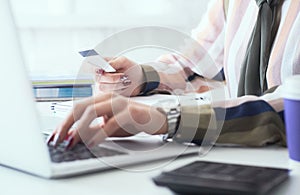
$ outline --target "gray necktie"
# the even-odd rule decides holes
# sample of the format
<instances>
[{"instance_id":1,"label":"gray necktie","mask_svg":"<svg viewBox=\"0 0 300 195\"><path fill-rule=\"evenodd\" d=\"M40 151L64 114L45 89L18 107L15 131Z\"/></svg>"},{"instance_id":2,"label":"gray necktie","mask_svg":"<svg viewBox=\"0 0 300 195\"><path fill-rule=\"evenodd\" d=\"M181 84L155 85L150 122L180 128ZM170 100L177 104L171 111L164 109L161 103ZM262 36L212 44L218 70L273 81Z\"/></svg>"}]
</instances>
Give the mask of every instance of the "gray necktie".
<instances>
[{"instance_id":1,"label":"gray necktie","mask_svg":"<svg viewBox=\"0 0 300 195\"><path fill-rule=\"evenodd\" d=\"M256 0L257 5L259 8L259 10L256 23L249 41L244 61L241 67L240 77L238 89L238 96L249 95L257 95L259 96L263 94L263 92L267 90L266 73L270 54L275 37L280 23L281 15L281 7L283 0Z\"/></svg>"}]
</instances>

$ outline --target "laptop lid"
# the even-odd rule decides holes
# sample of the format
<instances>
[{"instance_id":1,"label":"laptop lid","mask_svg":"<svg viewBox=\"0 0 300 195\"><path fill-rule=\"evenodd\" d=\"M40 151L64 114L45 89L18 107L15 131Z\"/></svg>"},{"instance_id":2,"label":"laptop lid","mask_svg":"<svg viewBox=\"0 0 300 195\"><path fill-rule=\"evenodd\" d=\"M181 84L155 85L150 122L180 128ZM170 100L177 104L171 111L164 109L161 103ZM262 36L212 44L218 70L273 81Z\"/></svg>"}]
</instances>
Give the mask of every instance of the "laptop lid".
<instances>
[{"instance_id":1,"label":"laptop lid","mask_svg":"<svg viewBox=\"0 0 300 195\"><path fill-rule=\"evenodd\" d=\"M188 148L180 144L171 143L167 144L163 144L162 140L152 142L148 139L131 140L120 140L121 143L128 143L129 148L133 148L133 152L128 155L117 157L113 157L104 161L99 161L96 159L88 164L82 162L66 163L62 165L51 163L47 147L41 132L40 116L37 111L33 96L32 87L27 74L20 48L20 43L16 31L16 27L12 16L10 4L7 0L0 0L0 22L1 26L0 37L0 62L3 64L0 73L0 85L1 93L0 98L1 116L0 125L1 131L0 142L2 147L0 147L0 164L20 170L48 178L53 177L60 177L90 172L93 170L103 170L109 168L129 165L167 158L175 158L181 155L195 153L199 150L196 148ZM138 151L142 148L138 144L145 146L149 146L148 150Z\"/></svg>"},{"instance_id":2,"label":"laptop lid","mask_svg":"<svg viewBox=\"0 0 300 195\"><path fill-rule=\"evenodd\" d=\"M0 119L0 133L1 131L0 141L1 145L0 150L0 164L32 173L46 176L50 174L50 161L46 146L45 144L39 128L38 117L30 83L26 71L20 48L20 44L12 14L10 5L8 0L0 0L0 22L1 26L0 37L0 60L1 64L0 79L0 88L1 92L0 99L0 106L1 110Z\"/></svg>"}]
</instances>

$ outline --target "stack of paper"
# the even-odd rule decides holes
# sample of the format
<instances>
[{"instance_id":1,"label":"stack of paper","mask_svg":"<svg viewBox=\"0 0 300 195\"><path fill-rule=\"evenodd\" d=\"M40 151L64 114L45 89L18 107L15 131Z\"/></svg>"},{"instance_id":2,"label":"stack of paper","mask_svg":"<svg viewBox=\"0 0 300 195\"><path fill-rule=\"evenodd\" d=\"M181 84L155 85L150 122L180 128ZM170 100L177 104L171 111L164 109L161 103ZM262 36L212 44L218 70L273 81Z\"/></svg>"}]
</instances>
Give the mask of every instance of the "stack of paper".
<instances>
[{"instance_id":1,"label":"stack of paper","mask_svg":"<svg viewBox=\"0 0 300 195\"><path fill-rule=\"evenodd\" d=\"M66 76L44 77L38 76L40 77L33 77L31 78L33 90L34 95L37 101L53 101L70 100L87 97L92 96L93 92L93 88L92 87L93 83L93 79L90 77L82 77Z\"/></svg>"},{"instance_id":2,"label":"stack of paper","mask_svg":"<svg viewBox=\"0 0 300 195\"><path fill-rule=\"evenodd\" d=\"M74 102L72 101L67 101L63 102L53 102L50 107L50 109L54 116L59 117L65 118L67 115L71 110L73 106Z\"/></svg>"}]
</instances>

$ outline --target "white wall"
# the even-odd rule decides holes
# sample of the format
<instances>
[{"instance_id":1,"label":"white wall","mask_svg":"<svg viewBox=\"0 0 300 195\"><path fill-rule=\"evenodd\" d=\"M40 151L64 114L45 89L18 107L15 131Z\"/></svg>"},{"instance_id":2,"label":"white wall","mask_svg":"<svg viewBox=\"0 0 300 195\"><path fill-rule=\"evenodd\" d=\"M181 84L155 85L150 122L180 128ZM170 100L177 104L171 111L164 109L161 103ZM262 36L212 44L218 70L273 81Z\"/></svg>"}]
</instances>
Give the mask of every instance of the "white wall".
<instances>
[{"instance_id":1,"label":"white wall","mask_svg":"<svg viewBox=\"0 0 300 195\"><path fill-rule=\"evenodd\" d=\"M26 62L32 74L46 75L61 74L75 74L81 64L82 59L78 54L78 50L93 48L106 37L116 32L133 27L149 25L156 25L174 28L183 32L189 33L198 23L207 6L207 1L203 0L108 0L11 0L14 12L21 38L23 50Z\"/></svg>"}]
</instances>

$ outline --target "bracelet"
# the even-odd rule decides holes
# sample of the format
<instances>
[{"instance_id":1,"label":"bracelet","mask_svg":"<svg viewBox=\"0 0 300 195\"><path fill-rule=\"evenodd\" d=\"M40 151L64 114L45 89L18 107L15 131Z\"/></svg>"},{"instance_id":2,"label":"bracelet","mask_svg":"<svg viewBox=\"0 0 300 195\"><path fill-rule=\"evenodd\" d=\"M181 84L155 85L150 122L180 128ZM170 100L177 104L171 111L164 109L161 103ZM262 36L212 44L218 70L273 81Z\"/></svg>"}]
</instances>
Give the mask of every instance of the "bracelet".
<instances>
[{"instance_id":1,"label":"bracelet","mask_svg":"<svg viewBox=\"0 0 300 195\"><path fill-rule=\"evenodd\" d=\"M160 83L160 79L158 73L151 67L146 65L142 65L142 69L144 77L145 80L143 81L145 82L144 85L143 89L141 93L142 95L146 95L149 92L157 88L159 88L158 87Z\"/></svg>"},{"instance_id":2,"label":"bracelet","mask_svg":"<svg viewBox=\"0 0 300 195\"><path fill-rule=\"evenodd\" d=\"M176 133L179 126L180 116L181 112L180 110L180 106L178 105L177 107L169 108L157 108L158 110L159 111L163 113L167 116L167 120L168 126L167 134L163 135L163 140L165 141L169 141L173 138Z\"/></svg>"}]
</instances>

